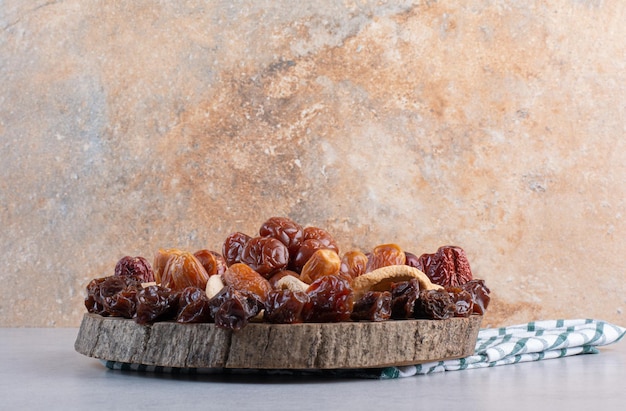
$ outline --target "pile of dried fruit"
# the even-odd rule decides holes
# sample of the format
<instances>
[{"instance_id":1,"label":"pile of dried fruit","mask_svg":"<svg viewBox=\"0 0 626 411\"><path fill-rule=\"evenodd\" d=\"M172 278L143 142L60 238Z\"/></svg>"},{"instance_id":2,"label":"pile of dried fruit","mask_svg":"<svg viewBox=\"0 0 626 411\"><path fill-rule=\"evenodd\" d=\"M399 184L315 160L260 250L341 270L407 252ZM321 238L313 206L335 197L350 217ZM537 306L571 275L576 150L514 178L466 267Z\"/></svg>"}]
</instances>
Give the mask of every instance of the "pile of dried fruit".
<instances>
[{"instance_id":1,"label":"pile of dried fruit","mask_svg":"<svg viewBox=\"0 0 626 411\"><path fill-rule=\"evenodd\" d=\"M353 249L340 256L336 241L327 231L316 227L304 227L287 218L274 216L263 223L257 236L253 237L239 232L232 233L225 239L221 253L203 249L193 253L177 249L159 249L152 265L143 257L123 257L116 265L114 275L92 280L87 286L86 308L91 313L135 319L140 325L158 321L176 321L180 323L214 322L218 327L239 330L250 321L283 323L398 320L411 318L426 319L444 319L484 313L490 301L489 291L483 280L474 280L466 255L460 247L442 246L433 254L416 255L405 251L395 244L381 244L367 254Z\"/></svg>"}]
</instances>

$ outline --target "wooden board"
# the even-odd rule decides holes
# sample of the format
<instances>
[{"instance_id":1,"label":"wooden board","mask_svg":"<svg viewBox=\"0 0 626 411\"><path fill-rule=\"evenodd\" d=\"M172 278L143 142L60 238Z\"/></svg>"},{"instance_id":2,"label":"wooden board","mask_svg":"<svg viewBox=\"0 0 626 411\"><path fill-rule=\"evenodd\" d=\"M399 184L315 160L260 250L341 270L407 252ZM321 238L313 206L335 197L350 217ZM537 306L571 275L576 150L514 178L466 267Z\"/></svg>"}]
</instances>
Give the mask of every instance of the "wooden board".
<instances>
[{"instance_id":1,"label":"wooden board","mask_svg":"<svg viewBox=\"0 0 626 411\"><path fill-rule=\"evenodd\" d=\"M463 357L473 354L482 317L456 318L441 321L421 320L410 320L374 322L283 324L251 323L236 332L217 328L214 324L178 324L174 322L162 322L144 326L127 319L100 316L95 314L85 314L75 344L76 351L87 356L110 361L169 367L196 368L283 369L318 369L373 368L414 364Z\"/></svg>"}]
</instances>

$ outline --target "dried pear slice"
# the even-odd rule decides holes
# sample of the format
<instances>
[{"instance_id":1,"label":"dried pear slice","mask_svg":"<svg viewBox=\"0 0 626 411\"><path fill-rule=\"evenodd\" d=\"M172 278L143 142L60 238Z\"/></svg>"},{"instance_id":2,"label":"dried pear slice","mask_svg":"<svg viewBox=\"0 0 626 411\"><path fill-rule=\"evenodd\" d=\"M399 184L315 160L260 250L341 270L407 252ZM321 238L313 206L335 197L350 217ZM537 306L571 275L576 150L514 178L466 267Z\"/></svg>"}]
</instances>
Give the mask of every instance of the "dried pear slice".
<instances>
[{"instance_id":1,"label":"dried pear slice","mask_svg":"<svg viewBox=\"0 0 626 411\"><path fill-rule=\"evenodd\" d=\"M355 297L356 301L364 294L369 291L389 291L391 288L391 284L404 281L408 281L412 279L417 279L421 289L432 290L437 290L443 287L432 283L428 277L423 272L416 268L406 265L392 265L377 269L357 277L353 279L351 284Z\"/></svg>"}]
</instances>

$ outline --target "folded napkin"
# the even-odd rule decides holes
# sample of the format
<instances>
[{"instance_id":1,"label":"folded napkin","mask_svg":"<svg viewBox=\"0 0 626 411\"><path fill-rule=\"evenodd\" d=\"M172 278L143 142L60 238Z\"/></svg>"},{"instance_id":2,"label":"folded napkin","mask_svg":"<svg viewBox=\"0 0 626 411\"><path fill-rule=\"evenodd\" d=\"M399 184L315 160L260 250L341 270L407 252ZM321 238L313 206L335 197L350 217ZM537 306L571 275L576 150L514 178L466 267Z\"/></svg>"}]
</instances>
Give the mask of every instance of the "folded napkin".
<instances>
[{"instance_id":1,"label":"folded napkin","mask_svg":"<svg viewBox=\"0 0 626 411\"><path fill-rule=\"evenodd\" d=\"M594 353L600 352L596 347L606 345L619 341L626 333L625 328L602 321L590 319L573 319L571 320L553 320L539 321L506 327L481 329L478 335L474 355L458 359L434 362L402 367L389 367L382 370L380 378L396 378L427 374L438 372L490 367L539 360L557 358L579 354Z\"/></svg>"},{"instance_id":2,"label":"folded napkin","mask_svg":"<svg viewBox=\"0 0 626 411\"><path fill-rule=\"evenodd\" d=\"M626 333L626 328L602 321L590 319L574 319L570 320L549 320L498 328L486 328L479 331L474 355L458 359L433 362L407 366L372 369L333 370L242 370L195 368L186 369L122 363L111 361L102 361L108 369L127 370L162 373L185 374L245 374L278 375L315 375L354 378L392 379L439 372L481 368L563 357L580 354L599 353L597 347L618 342Z\"/></svg>"}]
</instances>

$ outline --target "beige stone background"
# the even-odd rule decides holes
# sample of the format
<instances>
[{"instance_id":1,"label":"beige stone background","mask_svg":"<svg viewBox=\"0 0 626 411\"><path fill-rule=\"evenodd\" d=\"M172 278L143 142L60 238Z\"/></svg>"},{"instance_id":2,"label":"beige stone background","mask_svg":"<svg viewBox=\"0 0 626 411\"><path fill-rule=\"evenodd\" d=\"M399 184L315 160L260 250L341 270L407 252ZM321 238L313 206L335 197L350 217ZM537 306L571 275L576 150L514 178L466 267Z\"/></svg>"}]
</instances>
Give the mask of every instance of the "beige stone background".
<instances>
[{"instance_id":1,"label":"beige stone background","mask_svg":"<svg viewBox=\"0 0 626 411\"><path fill-rule=\"evenodd\" d=\"M7 0L0 2L0 302L0 326L78 326L83 314L83 288L91 278L112 274L116 260L125 255L151 256L160 247L221 249L223 238L234 230L254 233L268 216L282 215L332 231L343 251L394 241L413 253L434 252L439 245L454 244L466 249L475 275L488 281L494 299L483 325L500 325L552 318L598 318L626 326L626 138L626 1L312 1L35 1Z\"/></svg>"}]
</instances>

